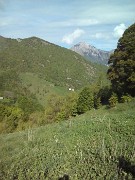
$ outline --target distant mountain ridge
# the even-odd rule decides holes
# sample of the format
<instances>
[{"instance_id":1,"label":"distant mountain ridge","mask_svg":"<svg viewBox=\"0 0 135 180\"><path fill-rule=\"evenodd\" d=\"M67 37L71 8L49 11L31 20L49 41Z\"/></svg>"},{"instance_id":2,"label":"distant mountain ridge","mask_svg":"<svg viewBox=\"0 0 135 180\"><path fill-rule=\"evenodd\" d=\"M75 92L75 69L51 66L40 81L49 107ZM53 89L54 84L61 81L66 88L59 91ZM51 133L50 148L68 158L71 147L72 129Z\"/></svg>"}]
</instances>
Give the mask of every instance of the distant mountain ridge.
<instances>
[{"instance_id":1,"label":"distant mountain ridge","mask_svg":"<svg viewBox=\"0 0 135 180\"><path fill-rule=\"evenodd\" d=\"M95 47L88 44L84 42L81 42L77 44L72 47L71 48L72 51L74 51L83 56L87 59L100 64L107 65L108 63L109 58L110 56L113 52L113 50L111 51L105 51L98 49Z\"/></svg>"}]
</instances>

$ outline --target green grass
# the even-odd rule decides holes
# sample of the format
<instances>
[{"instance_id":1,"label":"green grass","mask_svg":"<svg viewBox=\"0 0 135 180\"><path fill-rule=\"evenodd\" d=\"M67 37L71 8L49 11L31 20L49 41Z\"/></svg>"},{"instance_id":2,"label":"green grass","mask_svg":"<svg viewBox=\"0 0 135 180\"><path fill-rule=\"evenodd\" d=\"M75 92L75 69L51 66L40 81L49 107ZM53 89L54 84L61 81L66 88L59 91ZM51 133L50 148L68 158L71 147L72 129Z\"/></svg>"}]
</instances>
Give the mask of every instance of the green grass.
<instances>
[{"instance_id":1,"label":"green grass","mask_svg":"<svg viewBox=\"0 0 135 180\"><path fill-rule=\"evenodd\" d=\"M123 155L135 165L135 103L132 102L127 104L119 104L115 109L108 109L104 108L97 110L92 110L83 115L73 118L69 120L47 125L43 127L27 130L22 132L18 132L10 134L0 135L0 165L1 175L0 179L47 179L54 180L66 173L69 175L71 180L83 180L95 179L100 180L104 179L111 180L118 179L117 167L118 157ZM128 179L132 179L131 174Z\"/></svg>"},{"instance_id":2,"label":"green grass","mask_svg":"<svg viewBox=\"0 0 135 180\"><path fill-rule=\"evenodd\" d=\"M59 86L55 86L53 83L49 82L44 79L39 77L37 74L31 73L24 73L20 74L20 76L23 86L27 88L30 92L36 95L36 97L41 105L44 107L48 104L47 103L48 97L50 97L50 95L55 94L63 96L63 95L67 95L69 92L68 88L63 87Z\"/></svg>"}]
</instances>

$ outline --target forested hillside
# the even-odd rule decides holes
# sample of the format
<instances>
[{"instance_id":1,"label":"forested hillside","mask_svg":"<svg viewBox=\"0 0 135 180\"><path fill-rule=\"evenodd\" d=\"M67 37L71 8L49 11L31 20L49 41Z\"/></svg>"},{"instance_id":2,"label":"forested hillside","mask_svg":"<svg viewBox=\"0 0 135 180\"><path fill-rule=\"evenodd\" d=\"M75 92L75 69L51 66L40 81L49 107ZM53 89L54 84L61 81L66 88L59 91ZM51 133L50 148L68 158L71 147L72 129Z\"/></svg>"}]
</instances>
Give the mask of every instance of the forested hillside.
<instances>
[{"instance_id":1,"label":"forested hillside","mask_svg":"<svg viewBox=\"0 0 135 180\"><path fill-rule=\"evenodd\" d=\"M106 72L107 68L88 62L82 57L76 53L72 51L50 43L36 37L33 37L25 39L15 39L5 38L1 36L0 39L0 96L4 99L1 99L0 104L1 108L0 123L0 132L13 132L16 128L24 129L33 124L39 125L56 120L69 117L72 113L71 109L66 115L58 114L64 106L65 110L67 105L73 99L72 96L64 99L61 95L64 96L69 94L69 89L76 92L80 89L88 85L92 85L94 82L101 81L103 85L106 80ZM56 103L57 109L52 105ZM53 101L53 104L50 102ZM76 100L76 94L75 97Z\"/></svg>"},{"instance_id":2,"label":"forested hillside","mask_svg":"<svg viewBox=\"0 0 135 180\"><path fill-rule=\"evenodd\" d=\"M94 65L86 61L78 54L64 48L55 45L35 37L24 39L9 39L1 37L0 40L1 47L0 48L0 67L1 75L4 79L4 82L1 82L1 87L3 87L7 80L9 85L11 84L9 78L6 78L6 76L11 78L17 80L19 77L20 73L24 73L28 72L36 74L41 78L53 83L57 85L69 87L79 88L85 85L94 81L99 74L97 70Z\"/></svg>"}]
</instances>

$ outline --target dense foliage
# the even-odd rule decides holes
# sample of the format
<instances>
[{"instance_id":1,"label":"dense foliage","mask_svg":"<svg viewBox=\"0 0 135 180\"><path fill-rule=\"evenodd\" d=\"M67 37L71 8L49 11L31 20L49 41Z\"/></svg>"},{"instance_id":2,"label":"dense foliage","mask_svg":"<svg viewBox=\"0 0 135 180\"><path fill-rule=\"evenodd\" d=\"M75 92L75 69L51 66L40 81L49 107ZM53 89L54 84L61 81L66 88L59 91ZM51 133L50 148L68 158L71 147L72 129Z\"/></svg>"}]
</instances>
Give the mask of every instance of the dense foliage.
<instances>
[{"instance_id":1,"label":"dense foliage","mask_svg":"<svg viewBox=\"0 0 135 180\"><path fill-rule=\"evenodd\" d=\"M37 111L39 111L39 112L43 110L43 108L38 102L36 98L29 96L30 97L24 96L18 96L18 98L14 99L5 98L1 103L0 101L0 133L8 133L16 131L20 126L20 129L25 129L27 127L28 129L29 123L29 119L31 114ZM25 123L26 125L26 127L24 128L24 125L21 125Z\"/></svg>"},{"instance_id":2,"label":"dense foliage","mask_svg":"<svg viewBox=\"0 0 135 180\"><path fill-rule=\"evenodd\" d=\"M85 88L80 92L78 100L78 104L77 109L78 107L78 111L81 115L81 113L84 113L89 110L93 108L94 108L94 98L92 92L91 93L90 88L87 87Z\"/></svg>"},{"instance_id":3,"label":"dense foliage","mask_svg":"<svg viewBox=\"0 0 135 180\"><path fill-rule=\"evenodd\" d=\"M34 97L29 95L29 97L25 96L19 96L15 99L13 99L13 103L10 99L5 100L5 99L0 103L1 107L1 113L0 120L1 118L0 127L0 133L11 132L18 130L22 130L31 127L43 125L50 123L61 121L69 119L74 116L82 114L94 108L97 109L102 105L100 104L104 104L105 98L106 98L103 92L101 91L100 86L95 84L96 85L84 87L79 93L74 92L70 92L70 93L64 96L56 94L50 94L47 98L47 102L45 107L42 107L37 101ZM6 93L11 96L12 95L11 91ZM11 113L16 114L15 119L13 114ZM101 97L102 99L103 102L101 102ZM15 111L16 109L16 113L14 113ZM10 114L9 112L10 109Z\"/></svg>"},{"instance_id":4,"label":"dense foliage","mask_svg":"<svg viewBox=\"0 0 135 180\"><path fill-rule=\"evenodd\" d=\"M114 54L110 57L109 64L108 77L111 81L113 90L115 92L120 96L121 96L127 93L133 96L135 96L135 24L133 24L124 32L123 37L119 39L118 43L117 48L114 52Z\"/></svg>"},{"instance_id":5,"label":"dense foliage","mask_svg":"<svg viewBox=\"0 0 135 180\"><path fill-rule=\"evenodd\" d=\"M98 67L87 61L81 56L76 53L72 51L58 46L50 43L38 38L34 37L19 40L13 39L4 38L0 37L0 45L1 43L0 52L0 74L2 77L0 82L2 87L5 86L5 79L9 81L9 84L13 84L10 81L11 77L13 82L15 78L13 72L17 72L18 76L22 73L33 73L37 75L42 79L44 79L57 85L64 86L68 88L79 88L88 84L94 81L98 76ZM12 71L10 79L7 79L10 72L8 71ZM104 72L100 66L100 70Z\"/></svg>"}]
</instances>

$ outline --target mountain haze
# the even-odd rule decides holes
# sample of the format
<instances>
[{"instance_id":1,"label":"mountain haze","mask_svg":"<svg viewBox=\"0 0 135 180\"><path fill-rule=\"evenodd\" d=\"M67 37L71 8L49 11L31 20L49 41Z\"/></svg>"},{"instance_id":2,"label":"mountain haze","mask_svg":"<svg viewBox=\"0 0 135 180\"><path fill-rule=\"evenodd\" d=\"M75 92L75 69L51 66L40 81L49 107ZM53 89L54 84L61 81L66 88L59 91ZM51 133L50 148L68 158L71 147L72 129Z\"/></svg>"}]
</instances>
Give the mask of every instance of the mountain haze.
<instances>
[{"instance_id":1,"label":"mountain haze","mask_svg":"<svg viewBox=\"0 0 135 180\"><path fill-rule=\"evenodd\" d=\"M95 47L88 44L84 42L81 42L77 44L72 47L71 48L72 51L74 51L83 56L87 59L100 64L107 65L109 58L111 53L113 53L113 51L105 51L98 49Z\"/></svg>"}]
</instances>

